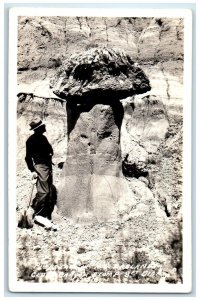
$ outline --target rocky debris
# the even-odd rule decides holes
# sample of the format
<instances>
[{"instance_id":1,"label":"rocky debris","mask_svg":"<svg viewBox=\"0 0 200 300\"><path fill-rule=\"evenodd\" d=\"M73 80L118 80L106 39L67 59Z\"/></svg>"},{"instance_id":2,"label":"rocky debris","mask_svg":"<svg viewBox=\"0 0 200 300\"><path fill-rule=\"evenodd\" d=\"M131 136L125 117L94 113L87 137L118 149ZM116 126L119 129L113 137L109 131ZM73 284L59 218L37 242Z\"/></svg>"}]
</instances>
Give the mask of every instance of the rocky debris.
<instances>
[{"instance_id":1,"label":"rocky debris","mask_svg":"<svg viewBox=\"0 0 200 300\"><path fill-rule=\"evenodd\" d=\"M22 280L36 282L40 281L57 282L101 282L99 283L111 282L115 283L119 282L119 275L121 283L142 283L159 282L160 278L164 277L166 282L173 279L176 283L179 280L171 270L180 262L181 255L177 253L178 256L171 261L172 256L175 252L172 249L176 247L175 243L178 243L178 232L176 233L168 220L160 213L159 208L156 208L153 195L143 183L136 179L135 181L130 183L133 190L137 190L136 203L131 209L127 207L117 221L99 223L95 222L91 225L80 224L76 225L69 219L64 220L59 214L57 217L57 223L60 227L60 231L56 232L46 231L42 228L35 225L30 231L17 229L17 243L20 249L17 253L18 258L17 262L18 278ZM126 213L130 218L123 219ZM163 235L163 228L165 228L165 235ZM36 255L40 250L40 256ZM55 276L51 277L51 271ZM143 232L139 231L142 226ZM170 249L168 245L173 245ZM29 258L31 254L32 259Z\"/></svg>"},{"instance_id":2,"label":"rocky debris","mask_svg":"<svg viewBox=\"0 0 200 300\"><path fill-rule=\"evenodd\" d=\"M78 254L81 254L86 252L86 249L83 247L79 247L79 249L77 251Z\"/></svg>"},{"instance_id":3,"label":"rocky debris","mask_svg":"<svg viewBox=\"0 0 200 300\"><path fill-rule=\"evenodd\" d=\"M41 247L39 245L35 245L37 246L34 246L33 250L36 251L42 250L41 249Z\"/></svg>"}]
</instances>

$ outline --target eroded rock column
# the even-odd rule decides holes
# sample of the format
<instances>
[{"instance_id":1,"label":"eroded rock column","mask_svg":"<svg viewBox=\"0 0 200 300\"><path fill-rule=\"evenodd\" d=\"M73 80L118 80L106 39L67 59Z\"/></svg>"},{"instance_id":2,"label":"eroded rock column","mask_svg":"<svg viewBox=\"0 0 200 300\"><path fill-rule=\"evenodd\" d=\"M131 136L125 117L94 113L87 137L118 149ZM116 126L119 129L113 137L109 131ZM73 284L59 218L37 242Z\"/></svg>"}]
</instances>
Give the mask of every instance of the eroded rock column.
<instances>
[{"instance_id":1,"label":"eroded rock column","mask_svg":"<svg viewBox=\"0 0 200 300\"><path fill-rule=\"evenodd\" d=\"M120 102L108 101L101 103L98 101L86 101L83 105L69 101L67 104L68 122L68 138L67 159L64 166L63 177L63 185L59 197L58 208L62 211L64 215L71 217L78 217L85 213L91 213L98 219L114 217L115 213L114 205L117 200L117 185L118 183L116 179L122 176L120 140L120 131L123 115L123 107Z\"/></svg>"},{"instance_id":2,"label":"eroded rock column","mask_svg":"<svg viewBox=\"0 0 200 300\"><path fill-rule=\"evenodd\" d=\"M122 174L122 165L120 143L120 132L124 111L120 100L132 95L147 92L150 88L149 81L142 70L136 66L133 60L123 52L105 48L93 48L84 53L73 56L65 63L63 68L57 74L51 83L51 87L57 96L66 100L68 131L67 159L64 165L63 174L58 196L58 209L64 215L80 221L89 218L94 221L109 221L116 218L117 214L117 203L127 197L129 203L131 197L126 190Z\"/></svg>"}]
</instances>

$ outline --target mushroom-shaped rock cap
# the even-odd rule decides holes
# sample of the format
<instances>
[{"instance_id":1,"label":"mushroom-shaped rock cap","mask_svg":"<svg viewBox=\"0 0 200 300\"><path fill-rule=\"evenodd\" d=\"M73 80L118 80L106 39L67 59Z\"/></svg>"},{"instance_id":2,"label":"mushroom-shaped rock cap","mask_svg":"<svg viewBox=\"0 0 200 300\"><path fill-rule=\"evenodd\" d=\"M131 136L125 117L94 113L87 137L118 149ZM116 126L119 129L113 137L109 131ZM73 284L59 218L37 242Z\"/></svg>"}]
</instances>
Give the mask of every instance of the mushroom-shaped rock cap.
<instances>
[{"instance_id":1,"label":"mushroom-shaped rock cap","mask_svg":"<svg viewBox=\"0 0 200 300\"><path fill-rule=\"evenodd\" d=\"M145 93L151 89L148 79L142 70L137 66L130 56L125 54L122 50L110 49L105 47L103 48L92 48L82 53L71 56L63 65L56 75L51 81L50 87L51 87L55 95L66 100L71 99L78 99L82 101L86 98L101 97L105 98L122 99L137 94Z\"/></svg>"}]
</instances>

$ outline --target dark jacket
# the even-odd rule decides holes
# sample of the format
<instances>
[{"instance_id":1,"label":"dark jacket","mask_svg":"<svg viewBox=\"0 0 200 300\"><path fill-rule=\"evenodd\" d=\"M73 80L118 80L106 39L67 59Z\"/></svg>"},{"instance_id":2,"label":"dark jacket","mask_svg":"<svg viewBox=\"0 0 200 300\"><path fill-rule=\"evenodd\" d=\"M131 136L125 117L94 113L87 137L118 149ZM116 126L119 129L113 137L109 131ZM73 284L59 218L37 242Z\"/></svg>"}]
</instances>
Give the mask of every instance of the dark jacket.
<instances>
[{"instance_id":1,"label":"dark jacket","mask_svg":"<svg viewBox=\"0 0 200 300\"><path fill-rule=\"evenodd\" d=\"M25 160L29 169L31 172L35 171L34 166L34 164L44 164L49 166L53 165L51 159L53 154L53 150L52 147L45 136L42 134L40 134L35 133L29 137L26 142L26 155Z\"/></svg>"}]
</instances>

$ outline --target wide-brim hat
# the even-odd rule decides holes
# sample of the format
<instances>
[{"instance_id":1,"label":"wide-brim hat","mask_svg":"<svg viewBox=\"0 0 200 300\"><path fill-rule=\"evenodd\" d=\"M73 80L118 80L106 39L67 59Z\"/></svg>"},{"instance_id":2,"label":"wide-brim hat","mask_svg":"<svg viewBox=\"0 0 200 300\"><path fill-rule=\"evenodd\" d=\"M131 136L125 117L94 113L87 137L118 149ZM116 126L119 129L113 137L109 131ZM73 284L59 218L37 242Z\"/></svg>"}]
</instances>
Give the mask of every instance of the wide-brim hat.
<instances>
[{"instance_id":1,"label":"wide-brim hat","mask_svg":"<svg viewBox=\"0 0 200 300\"><path fill-rule=\"evenodd\" d=\"M29 125L30 125L30 130L34 130L40 127L45 125L40 118L37 117L33 119Z\"/></svg>"}]
</instances>

